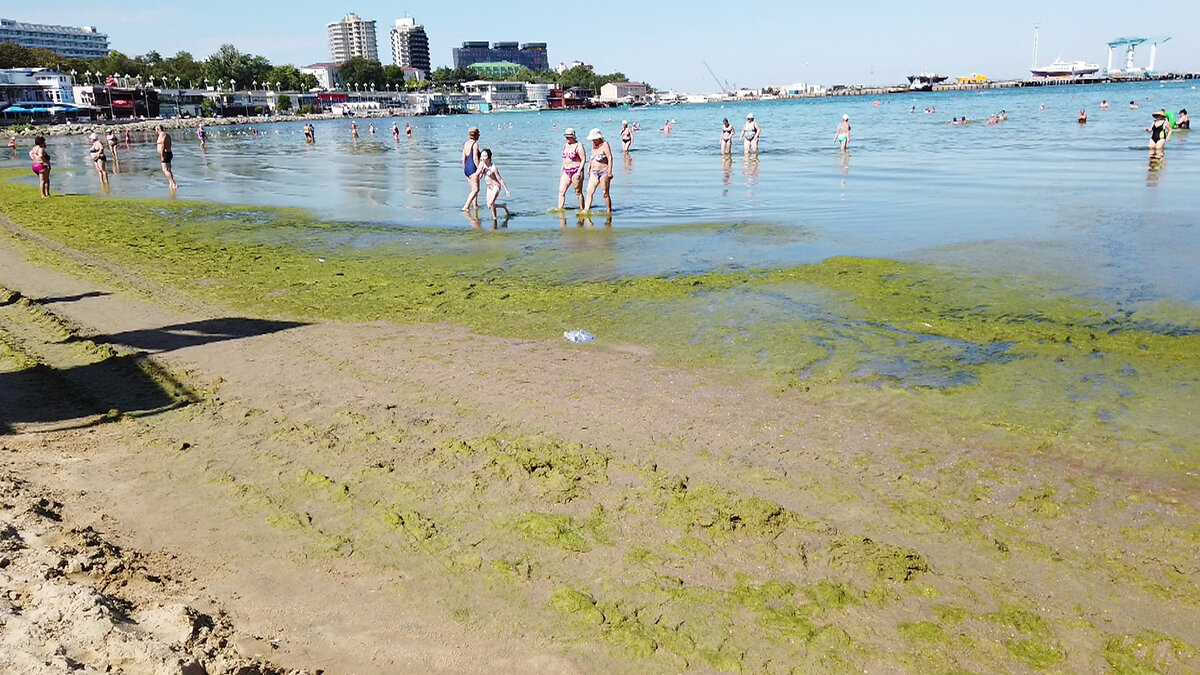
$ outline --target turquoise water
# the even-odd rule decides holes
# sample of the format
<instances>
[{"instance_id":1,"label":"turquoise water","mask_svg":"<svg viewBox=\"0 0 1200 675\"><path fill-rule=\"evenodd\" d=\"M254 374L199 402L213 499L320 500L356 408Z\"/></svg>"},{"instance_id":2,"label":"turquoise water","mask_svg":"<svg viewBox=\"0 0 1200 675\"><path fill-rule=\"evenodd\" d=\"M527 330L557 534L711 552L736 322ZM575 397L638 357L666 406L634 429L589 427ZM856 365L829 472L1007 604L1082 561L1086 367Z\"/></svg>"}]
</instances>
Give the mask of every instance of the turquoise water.
<instances>
[{"instance_id":1,"label":"turquoise water","mask_svg":"<svg viewBox=\"0 0 1200 675\"><path fill-rule=\"evenodd\" d=\"M1192 82L1050 87L1017 90L904 95L856 97L569 112L526 112L411 119L415 138L392 141L391 119L359 120L360 139L352 140L348 121L316 121L317 143L305 145L299 123L263 124L256 138L243 127L211 127L204 152L191 134L175 131L175 167L180 199L304 207L326 219L372 225L334 235L357 246L470 247L472 239L451 235L478 225L458 211L467 193L458 158L467 126L478 125L513 193L505 237L512 250L560 251L579 278L684 273L713 269L785 265L845 255L953 262L993 272L1029 273L1066 290L1136 301L1169 298L1200 305L1200 279L1195 252L1200 249L1200 157L1187 133L1175 134L1161 163L1148 162L1145 128L1157 108L1200 110L1200 99ZM554 215L563 127L601 128L619 150L617 134L622 118L642 123L631 155L617 163L611 220ZM113 197L166 196L150 133L120 149L121 165L111 182ZM51 139L56 192L99 193L83 138ZM750 110L763 127L760 156L747 160L738 144L730 161L716 152L722 116L739 128ZM843 112L853 125L850 155L842 156L834 145L834 130ZM1010 121L993 126L983 124L989 113L1006 108ZM975 121L963 127L946 123L964 114ZM1085 127L1074 122L1081 107L1091 116ZM23 151L16 160L6 155L1 165L26 164ZM658 131L666 119L676 120L670 136ZM576 234L579 223L604 231ZM1102 98L1113 104L1107 112L1096 108Z\"/></svg>"}]
</instances>

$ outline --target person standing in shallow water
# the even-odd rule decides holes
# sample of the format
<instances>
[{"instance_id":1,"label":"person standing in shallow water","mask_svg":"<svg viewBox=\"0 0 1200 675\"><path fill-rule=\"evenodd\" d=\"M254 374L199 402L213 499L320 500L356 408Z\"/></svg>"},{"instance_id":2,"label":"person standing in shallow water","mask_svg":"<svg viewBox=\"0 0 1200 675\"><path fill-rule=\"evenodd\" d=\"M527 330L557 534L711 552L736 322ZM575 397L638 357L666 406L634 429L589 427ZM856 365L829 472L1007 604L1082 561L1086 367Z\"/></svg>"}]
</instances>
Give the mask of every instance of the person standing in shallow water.
<instances>
[{"instance_id":1,"label":"person standing in shallow water","mask_svg":"<svg viewBox=\"0 0 1200 675\"><path fill-rule=\"evenodd\" d=\"M576 131L572 128L567 128L564 132L565 146L562 152L562 166L560 176L558 209L562 210L565 206L566 195L569 189L573 187L577 196L579 209L584 210L583 183L583 173L586 156L586 149L576 140Z\"/></svg>"},{"instance_id":2,"label":"person standing in shallow water","mask_svg":"<svg viewBox=\"0 0 1200 675\"><path fill-rule=\"evenodd\" d=\"M847 152L848 144L850 137L850 127L848 115L844 114L841 121L838 126L835 135L835 142L838 143L842 152Z\"/></svg>"},{"instance_id":3,"label":"person standing in shallow water","mask_svg":"<svg viewBox=\"0 0 1200 675\"><path fill-rule=\"evenodd\" d=\"M478 172L480 157L478 142L480 137L480 130L476 127L471 127L468 131L468 140L464 143L461 160L463 169L469 188L468 197L461 210L467 211L473 207L478 209L477 200L480 189L480 176Z\"/></svg>"},{"instance_id":4,"label":"person standing in shallow water","mask_svg":"<svg viewBox=\"0 0 1200 675\"><path fill-rule=\"evenodd\" d=\"M596 189L601 189L607 212L612 213L612 204L610 194L610 187L613 176L613 168L614 156L611 148L599 128L592 128L587 137L593 144L591 158L589 164L589 174L587 192L583 213L590 212Z\"/></svg>"},{"instance_id":5,"label":"person standing in shallow water","mask_svg":"<svg viewBox=\"0 0 1200 675\"><path fill-rule=\"evenodd\" d=\"M756 121L754 115L751 113L747 115L746 120L740 135L744 145L744 153L748 154L752 153L757 154L759 147L759 140L761 133L761 127Z\"/></svg>"},{"instance_id":6,"label":"person standing in shallow water","mask_svg":"<svg viewBox=\"0 0 1200 675\"><path fill-rule=\"evenodd\" d=\"M173 195L176 190L177 185L173 175L172 164L173 157L172 146L172 139L163 126L160 124L155 127L157 134L156 148L160 159L160 163L163 174L167 177L170 190Z\"/></svg>"},{"instance_id":7,"label":"person standing in shallow water","mask_svg":"<svg viewBox=\"0 0 1200 675\"><path fill-rule=\"evenodd\" d=\"M624 153L628 154L632 146L634 135L634 133L627 121L622 121L622 127L620 131L620 136Z\"/></svg>"},{"instance_id":8,"label":"person standing in shallow water","mask_svg":"<svg viewBox=\"0 0 1200 675\"><path fill-rule=\"evenodd\" d=\"M32 170L39 178L39 183L41 196L48 198L50 195L50 175L51 169L50 156L46 148L46 141L44 136L39 135L35 137L34 144L29 153L29 156L32 162Z\"/></svg>"},{"instance_id":9,"label":"person standing in shallow water","mask_svg":"<svg viewBox=\"0 0 1200 675\"><path fill-rule=\"evenodd\" d=\"M735 131L728 119L724 117L720 141L721 155L732 155L732 139Z\"/></svg>"},{"instance_id":10,"label":"person standing in shallow water","mask_svg":"<svg viewBox=\"0 0 1200 675\"><path fill-rule=\"evenodd\" d=\"M1161 109L1152 113L1154 120L1151 126L1145 129L1151 136L1148 147L1152 156L1162 157L1165 149L1165 145L1172 133L1171 127L1168 123L1166 113Z\"/></svg>"},{"instance_id":11,"label":"person standing in shallow water","mask_svg":"<svg viewBox=\"0 0 1200 675\"><path fill-rule=\"evenodd\" d=\"M91 145L89 152L102 185L107 186L109 179L106 163L107 161L104 145L98 134L94 133L90 135Z\"/></svg>"}]
</instances>

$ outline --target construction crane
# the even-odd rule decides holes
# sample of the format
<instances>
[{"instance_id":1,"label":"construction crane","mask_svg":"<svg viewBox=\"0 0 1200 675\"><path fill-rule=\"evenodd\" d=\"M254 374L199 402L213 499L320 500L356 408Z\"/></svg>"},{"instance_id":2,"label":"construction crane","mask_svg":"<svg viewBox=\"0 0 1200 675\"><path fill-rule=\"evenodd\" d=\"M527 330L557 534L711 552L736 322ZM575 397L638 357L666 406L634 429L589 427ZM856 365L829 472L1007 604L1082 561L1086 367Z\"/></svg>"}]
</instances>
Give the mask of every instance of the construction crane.
<instances>
[{"instance_id":1,"label":"construction crane","mask_svg":"<svg viewBox=\"0 0 1200 675\"><path fill-rule=\"evenodd\" d=\"M702 63L716 82L721 91L722 95L727 96L731 93L728 81L722 82L711 68L706 62L702 61Z\"/></svg>"},{"instance_id":2,"label":"construction crane","mask_svg":"<svg viewBox=\"0 0 1200 675\"><path fill-rule=\"evenodd\" d=\"M1154 72L1157 49L1157 45L1170 40L1170 36L1164 37L1126 37L1114 39L1107 44L1109 48L1107 70L1109 75L1123 75L1127 76L1145 74L1150 74ZM1134 66L1135 51L1137 47L1147 42L1151 44L1151 54L1148 67L1144 70ZM1125 47L1125 68L1121 70L1113 70L1113 60L1114 50L1118 47Z\"/></svg>"}]
</instances>

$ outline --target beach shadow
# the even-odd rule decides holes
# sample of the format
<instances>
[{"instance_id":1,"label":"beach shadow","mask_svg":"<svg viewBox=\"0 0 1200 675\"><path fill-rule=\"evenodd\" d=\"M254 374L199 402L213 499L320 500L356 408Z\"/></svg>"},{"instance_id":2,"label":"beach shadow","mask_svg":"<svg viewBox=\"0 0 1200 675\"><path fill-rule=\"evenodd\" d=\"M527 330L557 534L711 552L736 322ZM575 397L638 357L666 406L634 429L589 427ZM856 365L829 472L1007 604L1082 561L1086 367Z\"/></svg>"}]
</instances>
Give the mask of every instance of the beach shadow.
<instances>
[{"instance_id":1,"label":"beach shadow","mask_svg":"<svg viewBox=\"0 0 1200 675\"><path fill-rule=\"evenodd\" d=\"M59 296L33 299L37 304L46 305L52 304L74 302L88 298L103 297L112 294L108 292L98 291L92 291L69 296Z\"/></svg>"},{"instance_id":2,"label":"beach shadow","mask_svg":"<svg viewBox=\"0 0 1200 675\"><path fill-rule=\"evenodd\" d=\"M153 415L197 402L200 398L183 379L155 361L147 352L161 353L192 346L264 335L306 325L298 322L261 320L235 317L175 324L156 329L139 330L92 337L91 341L97 344L119 345L140 351L130 354L98 355L100 359L92 363L64 368L57 368L41 363L0 374L0 435L33 431L46 431L87 427L121 418ZM86 338L72 338L67 341L81 341Z\"/></svg>"},{"instance_id":3,"label":"beach shadow","mask_svg":"<svg viewBox=\"0 0 1200 675\"><path fill-rule=\"evenodd\" d=\"M266 320L236 317L195 321L170 325L159 328L138 330L86 337L71 337L69 341L89 340L98 344L120 345L148 352L161 353L216 342L260 336L307 325L301 322Z\"/></svg>"}]
</instances>

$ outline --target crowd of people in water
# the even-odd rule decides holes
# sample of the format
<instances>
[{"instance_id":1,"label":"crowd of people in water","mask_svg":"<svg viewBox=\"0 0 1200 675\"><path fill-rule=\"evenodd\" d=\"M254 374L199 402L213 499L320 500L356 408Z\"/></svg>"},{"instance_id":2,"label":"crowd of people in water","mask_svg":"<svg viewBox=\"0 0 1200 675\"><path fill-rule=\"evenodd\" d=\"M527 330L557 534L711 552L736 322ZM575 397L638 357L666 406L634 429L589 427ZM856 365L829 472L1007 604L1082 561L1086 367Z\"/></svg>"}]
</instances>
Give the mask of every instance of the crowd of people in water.
<instances>
[{"instance_id":1,"label":"crowd of people in water","mask_svg":"<svg viewBox=\"0 0 1200 675\"><path fill-rule=\"evenodd\" d=\"M613 212L611 189L616 155L601 129L592 128L585 137L589 145L580 142L573 127L563 131L564 142L556 212L565 213L569 193L574 192L580 216L591 214L596 195L599 190L607 215ZM512 215L507 203L498 201L501 191L511 197L492 150L479 145L480 129L471 126L462 149L461 164L468 188L468 196L462 208L470 217L478 218L480 191L484 191L484 205L495 223L498 219L498 209L505 212L506 218ZM1152 161L1163 157L1165 146L1174 132L1190 130L1190 121L1186 108L1173 113L1160 109L1152 113L1152 124L1144 130L1150 134L1148 145ZM104 134L90 133L88 153L104 192L109 186L109 158L119 170L118 147L121 141L116 129L111 128ZM44 136L38 134L29 153L32 171L37 175L42 196L50 197L51 159ZM178 188L173 172L172 137L161 124L155 127L157 156L172 196ZM757 155L763 130L753 113L748 113L738 136L747 157ZM849 115L843 115L834 132L834 143L841 153L848 153L851 130ZM732 155L735 129L728 118L723 118L718 147L722 156ZM627 161L640 125L622 121L618 136ZM393 122L390 134L398 143L401 133L411 139L414 133L412 125L406 122L402 133L399 123ZM302 130L305 142L312 145L317 140L314 124L305 123ZM209 138L202 121L196 128L197 143L203 151ZM1008 121L1007 111L989 114L986 124L993 125ZM948 124L965 125L974 121L965 116L953 118ZM18 146L16 136L10 136L9 146L15 160ZM350 130L353 139L359 138L358 121L351 121ZM1077 117L1078 124L1087 124L1087 109L1081 109ZM670 135L674 120L667 120L662 128L663 135ZM133 142L127 129L123 134L126 148ZM1111 109L1108 100L1102 100L1098 107L1102 110ZM375 125L369 122L368 133L375 136ZM1140 108L1136 101L1129 101L1129 109ZM931 106L923 111L932 115L937 109ZM246 133L257 136L258 130L251 127ZM917 113L915 105L908 112Z\"/></svg>"}]
</instances>

